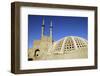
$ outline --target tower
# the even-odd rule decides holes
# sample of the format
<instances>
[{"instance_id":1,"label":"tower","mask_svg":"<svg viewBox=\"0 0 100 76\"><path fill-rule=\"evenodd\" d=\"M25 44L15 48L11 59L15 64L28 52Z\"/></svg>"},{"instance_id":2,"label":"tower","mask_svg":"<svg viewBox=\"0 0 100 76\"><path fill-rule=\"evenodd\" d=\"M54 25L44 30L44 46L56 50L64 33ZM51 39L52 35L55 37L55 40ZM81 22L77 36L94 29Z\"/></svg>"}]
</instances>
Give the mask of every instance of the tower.
<instances>
[{"instance_id":1,"label":"tower","mask_svg":"<svg viewBox=\"0 0 100 76\"><path fill-rule=\"evenodd\" d=\"M51 19L50 26L50 37L52 40L52 32L53 26L52 25L52 21Z\"/></svg>"},{"instance_id":2,"label":"tower","mask_svg":"<svg viewBox=\"0 0 100 76\"><path fill-rule=\"evenodd\" d=\"M42 31L41 35L43 38L44 34L44 29L45 27L44 22L44 18L43 16L42 27Z\"/></svg>"}]
</instances>

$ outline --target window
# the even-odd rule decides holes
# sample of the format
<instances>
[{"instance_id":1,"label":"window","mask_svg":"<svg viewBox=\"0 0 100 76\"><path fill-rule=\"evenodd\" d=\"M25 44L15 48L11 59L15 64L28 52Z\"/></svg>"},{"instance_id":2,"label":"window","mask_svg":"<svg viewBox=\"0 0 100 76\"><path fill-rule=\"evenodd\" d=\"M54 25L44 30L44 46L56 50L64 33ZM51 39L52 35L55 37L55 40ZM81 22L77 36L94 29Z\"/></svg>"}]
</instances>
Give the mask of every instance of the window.
<instances>
[{"instance_id":1,"label":"window","mask_svg":"<svg viewBox=\"0 0 100 76\"><path fill-rule=\"evenodd\" d=\"M38 49L36 49L34 55L35 56L39 56L39 54L40 50Z\"/></svg>"}]
</instances>

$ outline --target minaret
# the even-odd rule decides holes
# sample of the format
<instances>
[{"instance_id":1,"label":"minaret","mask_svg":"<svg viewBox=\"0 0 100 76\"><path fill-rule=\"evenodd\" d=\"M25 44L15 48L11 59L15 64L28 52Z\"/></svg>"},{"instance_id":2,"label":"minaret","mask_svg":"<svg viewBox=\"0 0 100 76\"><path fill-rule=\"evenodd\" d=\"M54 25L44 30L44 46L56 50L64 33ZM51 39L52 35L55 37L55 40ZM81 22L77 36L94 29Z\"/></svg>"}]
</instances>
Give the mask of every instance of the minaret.
<instances>
[{"instance_id":1,"label":"minaret","mask_svg":"<svg viewBox=\"0 0 100 76\"><path fill-rule=\"evenodd\" d=\"M44 26L45 28L44 22L44 18L43 16L42 27L42 31L41 35L43 38L44 34Z\"/></svg>"},{"instance_id":2,"label":"minaret","mask_svg":"<svg viewBox=\"0 0 100 76\"><path fill-rule=\"evenodd\" d=\"M51 19L50 26L50 37L52 40L52 28L53 28L52 24L52 20Z\"/></svg>"}]
</instances>

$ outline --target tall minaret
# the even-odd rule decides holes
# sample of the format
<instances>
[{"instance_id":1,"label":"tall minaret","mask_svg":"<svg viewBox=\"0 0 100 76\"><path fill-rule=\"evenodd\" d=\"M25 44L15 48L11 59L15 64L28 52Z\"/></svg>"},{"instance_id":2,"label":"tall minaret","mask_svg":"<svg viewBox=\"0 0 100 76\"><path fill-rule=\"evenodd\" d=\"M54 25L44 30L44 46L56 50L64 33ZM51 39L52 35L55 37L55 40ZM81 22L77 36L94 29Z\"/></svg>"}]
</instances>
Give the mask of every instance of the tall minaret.
<instances>
[{"instance_id":1,"label":"tall minaret","mask_svg":"<svg viewBox=\"0 0 100 76\"><path fill-rule=\"evenodd\" d=\"M52 40L52 32L53 26L52 25L52 21L51 19L50 26L50 36Z\"/></svg>"},{"instance_id":2,"label":"tall minaret","mask_svg":"<svg viewBox=\"0 0 100 76\"><path fill-rule=\"evenodd\" d=\"M42 31L41 35L43 38L44 32L44 26L45 28L44 22L44 18L43 16L42 27Z\"/></svg>"}]
</instances>

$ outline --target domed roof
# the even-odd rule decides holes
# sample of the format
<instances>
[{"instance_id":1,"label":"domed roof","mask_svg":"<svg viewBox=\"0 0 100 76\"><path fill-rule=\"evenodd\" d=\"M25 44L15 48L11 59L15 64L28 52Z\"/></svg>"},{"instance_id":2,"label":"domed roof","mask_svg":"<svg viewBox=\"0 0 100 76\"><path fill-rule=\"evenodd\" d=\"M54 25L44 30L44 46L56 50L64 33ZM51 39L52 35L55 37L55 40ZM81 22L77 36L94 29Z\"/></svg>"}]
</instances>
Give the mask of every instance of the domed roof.
<instances>
[{"instance_id":1,"label":"domed roof","mask_svg":"<svg viewBox=\"0 0 100 76\"><path fill-rule=\"evenodd\" d=\"M55 42L54 41L53 50L58 52L59 50L59 52L62 51L70 51L83 48L87 48L88 44L87 40L84 39L80 37L74 36L67 36L69 37L65 37Z\"/></svg>"}]
</instances>

